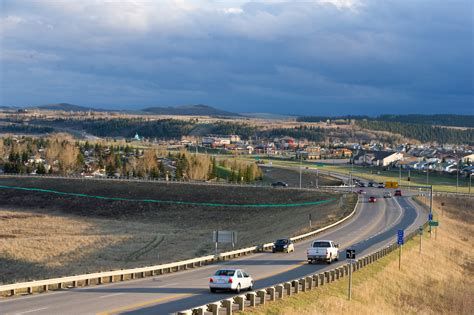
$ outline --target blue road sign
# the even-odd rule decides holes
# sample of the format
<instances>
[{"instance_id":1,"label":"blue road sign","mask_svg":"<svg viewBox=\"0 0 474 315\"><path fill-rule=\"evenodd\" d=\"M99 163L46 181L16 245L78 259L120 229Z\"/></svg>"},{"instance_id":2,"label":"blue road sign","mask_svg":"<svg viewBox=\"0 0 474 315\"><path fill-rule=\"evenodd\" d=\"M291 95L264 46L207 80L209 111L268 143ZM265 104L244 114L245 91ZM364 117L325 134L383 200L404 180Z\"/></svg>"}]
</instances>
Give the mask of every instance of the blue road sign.
<instances>
[{"instance_id":1,"label":"blue road sign","mask_svg":"<svg viewBox=\"0 0 474 315\"><path fill-rule=\"evenodd\" d=\"M398 230L397 233L397 244L399 245L403 245L404 243L404 231L402 230Z\"/></svg>"},{"instance_id":2,"label":"blue road sign","mask_svg":"<svg viewBox=\"0 0 474 315\"><path fill-rule=\"evenodd\" d=\"M429 213L428 217L429 221L432 221L433 219L433 214L431 213Z\"/></svg>"}]
</instances>

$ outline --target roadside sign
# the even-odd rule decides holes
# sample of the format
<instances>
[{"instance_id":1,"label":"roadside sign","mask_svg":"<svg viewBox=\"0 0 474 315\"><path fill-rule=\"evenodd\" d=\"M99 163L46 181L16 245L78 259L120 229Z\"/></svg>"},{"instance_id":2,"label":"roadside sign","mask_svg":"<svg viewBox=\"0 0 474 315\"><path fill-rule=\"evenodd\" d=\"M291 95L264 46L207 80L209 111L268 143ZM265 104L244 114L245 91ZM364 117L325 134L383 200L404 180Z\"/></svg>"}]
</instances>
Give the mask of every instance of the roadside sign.
<instances>
[{"instance_id":1,"label":"roadside sign","mask_svg":"<svg viewBox=\"0 0 474 315\"><path fill-rule=\"evenodd\" d=\"M428 218L429 221L432 221L433 219L433 214L431 213L429 213Z\"/></svg>"},{"instance_id":2,"label":"roadside sign","mask_svg":"<svg viewBox=\"0 0 474 315\"><path fill-rule=\"evenodd\" d=\"M356 254L354 249L347 249L346 252L346 259L354 259L356 258Z\"/></svg>"},{"instance_id":3,"label":"roadside sign","mask_svg":"<svg viewBox=\"0 0 474 315\"><path fill-rule=\"evenodd\" d=\"M420 226L418 230L419 235L422 235L423 233L423 226Z\"/></svg>"},{"instance_id":4,"label":"roadside sign","mask_svg":"<svg viewBox=\"0 0 474 315\"><path fill-rule=\"evenodd\" d=\"M237 241L237 233L233 231L213 231L213 242L220 243L236 243Z\"/></svg>"},{"instance_id":5,"label":"roadside sign","mask_svg":"<svg viewBox=\"0 0 474 315\"><path fill-rule=\"evenodd\" d=\"M404 231L402 230L398 230L397 233L397 244L399 245L403 245L404 243Z\"/></svg>"},{"instance_id":6,"label":"roadside sign","mask_svg":"<svg viewBox=\"0 0 474 315\"><path fill-rule=\"evenodd\" d=\"M435 227L439 226L439 222L437 221L430 221L429 224L431 226L437 226Z\"/></svg>"}]
</instances>

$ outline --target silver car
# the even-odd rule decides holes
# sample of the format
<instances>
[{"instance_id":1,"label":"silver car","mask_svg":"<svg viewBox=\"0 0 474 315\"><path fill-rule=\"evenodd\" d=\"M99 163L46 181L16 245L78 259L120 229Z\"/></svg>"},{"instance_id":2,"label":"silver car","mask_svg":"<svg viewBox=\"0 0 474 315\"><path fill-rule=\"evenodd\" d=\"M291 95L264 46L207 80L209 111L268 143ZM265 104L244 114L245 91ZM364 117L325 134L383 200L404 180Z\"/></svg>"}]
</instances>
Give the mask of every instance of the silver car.
<instances>
[{"instance_id":1,"label":"silver car","mask_svg":"<svg viewBox=\"0 0 474 315\"><path fill-rule=\"evenodd\" d=\"M241 269L221 269L216 271L214 275L209 278L209 284L210 292L214 293L218 290L227 290L234 291L238 294L242 289L252 290L254 282L251 276Z\"/></svg>"}]
</instances>

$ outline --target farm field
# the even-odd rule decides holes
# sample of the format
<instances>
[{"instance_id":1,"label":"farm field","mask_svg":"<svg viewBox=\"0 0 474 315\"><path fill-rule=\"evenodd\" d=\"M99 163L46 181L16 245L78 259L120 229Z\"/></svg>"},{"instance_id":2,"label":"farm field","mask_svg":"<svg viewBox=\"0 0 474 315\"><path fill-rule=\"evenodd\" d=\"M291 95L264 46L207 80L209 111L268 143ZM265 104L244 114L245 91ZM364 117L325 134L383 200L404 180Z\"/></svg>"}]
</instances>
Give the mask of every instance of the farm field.
<instances>
[{"instance_id":1,"label":"farm field","mask_svg":"<svg viewBox=\"0 0 474 315\"><path fill-rule=\"evenodd\" d=\"M88 179L68 179L0 177L0 186L17 186L106 197L129 198L134 200L110 200L57 194L46 192L11 189L0 189L0 268L0 283L4 283L115 269L135 267L179 260L213 253L212 231L216 229L237 231L237 248L272 241L279 237L290 236L307 229L307 222L310 212L313 219L313 227L317 228L337 220L352 210L356 200L349 195L339 207L340 195L301 190L227 186L198 185L177 183L120 182ZM218 206L156 203L141 201L142 199L229 204L284 204L333 200L329 203L289 207L279 206L262 207L232 206ZM229 250L230 246L220 246L220 251Z\"/></svg>"},{"instance_id":2,"label":"farm field","mask_svg":"<svg viewBox=\"0 0 474 315\"><path fill-rule=\"evenodd\" d=\"M474 235L474 215L472 211L474 202L472 198L436 197L434 203L435 219L440 222L436 239L434 233L431 238L425 229L422 242L422 254L419 253L419 240L418 236L403 246L402 271L398 271L398 252L396 251L368 266L354 273L352 302L347 300L347 278L315 290L249 310L245 314L261 315L266 314L278 315L338 314L348 313L355 314L473 314L474 310L474 277L474 273L472 239Z\"/></svg>"}]
</instances>

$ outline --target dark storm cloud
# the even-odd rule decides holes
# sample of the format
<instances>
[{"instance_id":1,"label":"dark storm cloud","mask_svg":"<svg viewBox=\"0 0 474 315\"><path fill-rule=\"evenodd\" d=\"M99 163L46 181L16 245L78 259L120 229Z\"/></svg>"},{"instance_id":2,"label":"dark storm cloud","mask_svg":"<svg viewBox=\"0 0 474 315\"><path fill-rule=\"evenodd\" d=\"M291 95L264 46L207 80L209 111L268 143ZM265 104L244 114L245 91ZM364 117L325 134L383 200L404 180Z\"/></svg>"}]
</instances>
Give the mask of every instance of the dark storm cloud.
<instances>
[{"instance_id":1,"label":"dark storm cloud","mask_svg":"<svg viewBox=\"0 0 474 315\"><path fill-rule=\"evenodd\" d=\"M295 2L215 2L151 1L119 2L84 1L78 2L38 1L3 1L1 13L1 105L25 105L64 101L84 105L121 108L137 108L153 105L173 105L191 103L204 103L235 111L268 111L281 113L352 114L447 112L473 113L473 5L471 1L367 1L334 0Z\"/></svg>"}]
</instances>

